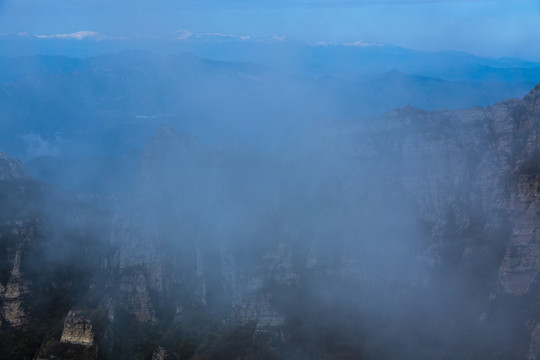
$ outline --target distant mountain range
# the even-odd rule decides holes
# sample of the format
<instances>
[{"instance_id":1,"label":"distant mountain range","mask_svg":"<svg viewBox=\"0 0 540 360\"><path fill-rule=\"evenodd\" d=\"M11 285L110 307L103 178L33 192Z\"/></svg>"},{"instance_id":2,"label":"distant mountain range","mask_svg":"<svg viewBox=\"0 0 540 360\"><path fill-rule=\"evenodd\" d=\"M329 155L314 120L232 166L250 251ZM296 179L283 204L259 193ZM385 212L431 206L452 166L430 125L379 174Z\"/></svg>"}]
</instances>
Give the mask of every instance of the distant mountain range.
<instances>
[{"instance_id":1,"label":"distant mountain range","mask_svg":"<svg viewBox=\"0 0 540 360\"><path fill-rule=\"evenodd\" d=\"M321 76L330 75L349 77L360 74L366 76L396 70L407 73L438 77L446 80L477 81L502 81L507 82L540 81L540 62L530 61L511 57L487 58L456 51L429 52L409 49L388 44L381 44L362 41L339 43L315 42L306 42L279 36L264 38L216 33L193 33L188 30L180 30L164 37L124 36L110 36L90 31L82 31L66 34L0 34L0 55L12 57L40 55L60 55L83 58L118 52L124 50L139 49L164 55L187 52L197 56L214 60L251 63L278 67L296 73Z\"/></svg>"},{"instance_id":2,"label":"distant mountain range","mask_svg":"<svg viewBox=\"0 0 540 360\"><path fill-rule=\"evenodd\" d=\"M207 141L233 136L259 146L268 146L294 137L320 121L346 120L357 121L364 117L406 106L420 107L428 110L449 109L490 105L507 98L524 96L540 78L540 65L516 59L484 59L461 53L426 53L386 46L361 47L338 45L309 45L290 42L268 43L231 41L217 44L191 43L184 45L194 52L203 52L204 46L215 51L215 57L229 58L235 52L244 62L210 60L187 53L176 55L161 55L144 51L126 51L86 58L44 55L21 57L0 57L0 113L4 135L0 141L0 148L24 159L42 155L53 156L60 153L73 157L119 155L141 147L148 134L163 124L171 124L182 130L194 133ZM82 46L88 42L101 44L91 39L35 38L27 41L77 44Z\"/></svg>"}]
</instances>

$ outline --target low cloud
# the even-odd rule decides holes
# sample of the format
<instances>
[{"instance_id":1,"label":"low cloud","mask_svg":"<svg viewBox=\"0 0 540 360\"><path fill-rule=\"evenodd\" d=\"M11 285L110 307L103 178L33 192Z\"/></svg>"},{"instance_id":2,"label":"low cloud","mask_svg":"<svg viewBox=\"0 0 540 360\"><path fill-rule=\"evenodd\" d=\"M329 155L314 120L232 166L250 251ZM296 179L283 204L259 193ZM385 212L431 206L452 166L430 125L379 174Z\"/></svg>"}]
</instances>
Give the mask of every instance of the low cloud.
<instances>
[{"instance_id":1,"label":"low cloud","mask_svg":"<svg viewBox=\"0 0 540 360\"><path fill-rule=\"evenodd\" d=\"M48 141L42 138L39 134L30 133L22 136L24 142L26 147L26 153L29 158L33 158L41 156L47 156L58 157L60 150L57 144L60 140L58 136L56 138L53 142Z\"/></svg>"},{"instance_id":2,"label":"low cloud","mask_svg":"<svg viewBox=\"0 0 540 360\"><path fill-rule=\"evenodd\" d=\"M92 31L88 31L84 30L86 31L81 31L70 33L61 34L39 35L33 35L38 38L55 39L67 39L82 40L88 38L99 40L104 38L100 33Z\"/></svg>"},{"instance_id":3,"label":"low cloud","mask_svg":"<svg viewBox=\"0 0 540 360\"><path fill-rule=\"evenodd\" d=\"M180 29L182 30L178 30L174 33L176 34L178 40L186 40L193 36L193 34L191 31L184 29Z\"/></svg>"},{"instance_id":4,"label":"low cloud","mask_svg":"<svg viewBox=\"0 0 540 360\"><path fill-rule=\"evenodd\" d=\"M216 32L201 33L197 34L185 29L180 29L175 32L178 40L191 41L189 40L209 41L232 40L252 40L251 36L241 35L235 35Z\"/></svg>"},{"instance_id":5,"label":"low cloud","mask_svg":"<svg viewBox=\"0 0 540 360\"><path fill-rule=\"evenodd\" d=\"M364 41L356 41L352 42L347 42L342 44L342 45L352 47L370 47L383 46L383 44L366 42Z\"/></svg>"}]
</instances>

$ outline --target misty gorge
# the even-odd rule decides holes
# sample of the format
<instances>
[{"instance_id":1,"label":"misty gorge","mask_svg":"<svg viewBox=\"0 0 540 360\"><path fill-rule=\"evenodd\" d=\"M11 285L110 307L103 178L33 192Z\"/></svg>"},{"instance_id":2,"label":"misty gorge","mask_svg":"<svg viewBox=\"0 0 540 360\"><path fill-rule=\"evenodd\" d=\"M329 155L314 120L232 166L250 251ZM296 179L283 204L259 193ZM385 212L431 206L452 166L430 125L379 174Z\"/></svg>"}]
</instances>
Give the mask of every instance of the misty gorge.
<instances>
[{"instance_id":1,"label":"misty gorge","mask_svg":"<svg viewBox=\"0 0 540 360\"><path fill-rule=\"evenodd\" d=\"M137 0L127 10L124 1L53 1L47 6L28 0L0 2L0 360L126 360L275 360L521 360L540 359L540 43L529 31L540 19L540 7L527 0L510 9L500 1L346 1L286 0L275 2L166 0L152 8ZM486 13L505 23L524 25L508 34L501 29L485 34L483 29L491 23ZM449 34L448 27L461 24L469 32ZM417 25L396 26L398 15ZM422 24L432 27L427 37Z\"/></svg>"}]
</instances>

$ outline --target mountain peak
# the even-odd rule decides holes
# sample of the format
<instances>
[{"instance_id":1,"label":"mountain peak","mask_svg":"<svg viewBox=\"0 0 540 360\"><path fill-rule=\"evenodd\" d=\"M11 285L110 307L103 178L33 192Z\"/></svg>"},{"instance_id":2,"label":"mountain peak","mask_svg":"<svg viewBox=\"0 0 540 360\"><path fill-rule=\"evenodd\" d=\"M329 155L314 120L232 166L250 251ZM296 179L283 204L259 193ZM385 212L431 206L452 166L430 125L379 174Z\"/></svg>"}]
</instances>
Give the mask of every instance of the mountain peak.
<instances>
[{"instance_id":1,"label":"mountain peak","mask_svg":"<svg viewBox=\"0 0 540 360\"><path fill-rule=\"evenodd\" d=\"M523 99L527 105L531 108L531 110L536 112L540 111L540 84L538 84L532 89L528 95L523 98Z\"/></svg>"},{"instance_id":2,"label":"mountain peak","mask_svg":"<svg viewBox=\"0 0 540 360\"><path fill-rule=\"evenodd\" d=\"M531 91L528 95L535 98L540 97L540 84L537 84Z\"/></svg>"},{"instance_id":3,"label":"mountain peak","mask_svg":"<svg viewBox=\"0 0 540 360\"><path fill-rule=\"evenodd\" d=\"M10 158L7 153L0 152L0 180L23 179L30 177L23 166L21 161L17 159Z\"/></svg>"}]
</instances>

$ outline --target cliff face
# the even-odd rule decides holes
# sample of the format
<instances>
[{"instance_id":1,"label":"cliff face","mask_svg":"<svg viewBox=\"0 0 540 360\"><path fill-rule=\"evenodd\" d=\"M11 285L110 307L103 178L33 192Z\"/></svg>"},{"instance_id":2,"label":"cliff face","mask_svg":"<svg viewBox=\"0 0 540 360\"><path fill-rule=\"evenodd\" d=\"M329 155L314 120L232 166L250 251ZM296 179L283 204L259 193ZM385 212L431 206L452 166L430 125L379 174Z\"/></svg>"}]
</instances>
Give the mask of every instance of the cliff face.
<instances>
[{"instance_id":1,"label":"cliff face","mask_svg":"<svg viewBox=\"0 0 540 360\"><path fill-rule=\"evenodd\" d=\"M3 252L2 257L2 278L0 282L0 323L4 326L23 330L28 326L30 321L29 310L29 302L30 290L32 283L32 272L27 273L26 260L37 240L37 229L39 226L39 219L26 219L6 221L1 223L0 228L0 237Z\"/></svg>"},{"instance_id":2,"label":"cliff face","mask_svg":"<svg viewBox=\"0 0 540 360\"><path fill-rule=\"evenodd\" d=\"M519 304L522 324L532 334L527 357L532 360L540 357L535 307L538 290L536 279L539 270L538 223L539 206L538 181L540 174L540 147L538 140L540 125L540 87L538 86L522 100L513 99L484 109L478 108L460 111L428 113L410 109L403 109L390 114L382 121L373 123L377 130L396 135L385 146L395 146L400 165L392 174L416 202L419 217L426 225L426 247L420 251L420 259L434 269L449 264L481 287L492 287L487 298L491 304L484 307L493 311L503 311L499 306L507 301ZM372 152L379 145L367 140Z\"/></svg>"},{"instance_id":3,"label":"cliff face","mask_svg":"<svg viewBox=\"0 0 540 360\"><path fill-rule=\"evenodd\" d=\"M307 143L292 147L278 163L230 143L219 149L207 149L191 138L164 127L148 144L143 155L140 183L128 212L117 218L112 240L116 252L106 262L110 281L101 304L107 307L111 321L118 310L130 312L140 321L157 325L166 311L177 324L183 324L196 314L208 313L228 327L251 328L255 337L264 338L274 353L291 346L304 333L296 328L300 316L312 316L328 306L343 306L344 312L334 316L346 323L372 306L375 319L394 332L407 326L405 313L391 308L425 293L426 299L417 300L419 307L437 307L448 301L448 315L435 309L423 316L440 317L442 322L458 322L455 330L443 330L435 325L420 326L418 332L436 332L436 336L461 338L459 327L488 331L488 327L503 326L510 320L497 317L497 311L507 311L508 304L527 304L511 311L516 321L507 327L522 337L532 336L528 346L517 340L492 336L490 340L476 341L477 352L489 356L538 356L537 329L534 312L535 277L540 267L540 251L535 243L540 176L538 134L540 122L540 87L522 100L513 99L490 107L456 111L427 112L410 108L400 109L362 124L333 125L307 136ZM395 320L387 320L376 303L385 303ZM391 345L396 339L391 336L383 339ZM506 350L489 350L491 345ZM311 297L310 305L300 305Z\"/></svg>"},{"instance_id":4,"label":"cliff face","mask_svg":"<svg viewBox=\"0 0 540 360\"><path fill-rule=\"evenodd\" d=\"M35 358L57 358L59 349L48 348L49 352L41 352L38 356L38 350L47 333L55 330L72 306L80 302L81 297L88 299L88 287L90 278L103 257L103 236L109 232L106 215L80 202L72 195L52 186L32 180L26 174L20 162L2 154L0 161L2 177L0 181L0 357L26 359ZM71 344L65 343L61 352L69 353ZM59 333L53 344L60 343Z\"/></svg>"},{"instance_id":5,"label":"cliff face","mask_svg":"<svg viewBox=\"0 0 540 360\"><path fill-rule=\"evenodd\" d=\"M11 275L7 284L1 293L3 305L2 308L2 315L7 324L16 328L22 328L28 325L28 318L26 314L24 303L29 292L28 281L23 275L21 268L21 247L20 245L15 254L13 261L13 268L10 275Z\"/></svg>"},{"instance_id":6,"label":"cliff face","mask_svg":"<svg viewBox=\"0 0 540 360\"><path fill-rule=\"evenodd\" d=\"M277 154L263 154L233 141L211 148L165 126L148 143L143 153L138 186L124 212L115 215L109 232L108 218L70 199L68 195L30 181L18 162L1 156L0 167L3 202L20 204L17 212L1 207L0 325L4 332L31 333L39 321L47 322L41 334L38 358L65 358L80 353L83 358L97 358L98 344L101 358L263 358L336 358L457 359L470 358L511 359L540 358L539 288L537 278L540 267L540 86L523 99L512 99L487 108L431 112L406 107L361 123L331 124L316 129ZM46 259L38 267L31 265L38 254ZM63 200L50 207L50 198ZM42 271L45 263L55 271ZM43 315L52 307L55 315Z\"/></svg>"}]
</instances>

